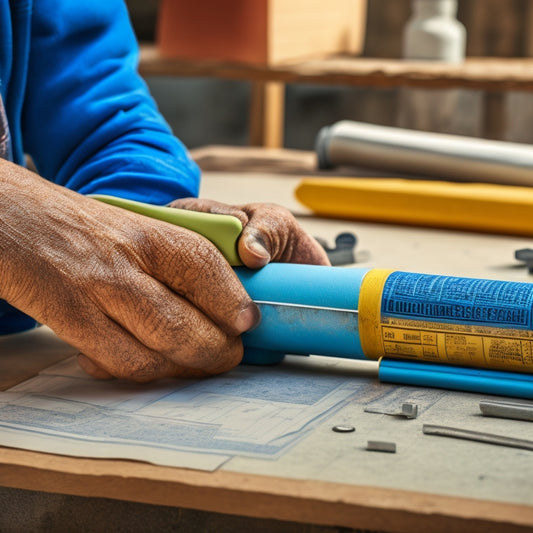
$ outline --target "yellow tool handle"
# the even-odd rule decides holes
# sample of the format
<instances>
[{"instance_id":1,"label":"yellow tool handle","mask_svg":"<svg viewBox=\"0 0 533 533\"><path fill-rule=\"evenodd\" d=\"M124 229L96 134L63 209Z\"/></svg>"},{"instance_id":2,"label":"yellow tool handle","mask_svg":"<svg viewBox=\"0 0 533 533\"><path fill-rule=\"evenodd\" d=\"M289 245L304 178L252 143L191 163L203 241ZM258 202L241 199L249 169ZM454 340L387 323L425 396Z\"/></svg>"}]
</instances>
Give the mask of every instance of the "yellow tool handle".
<instances>
[{"instance_id":1,"label":"yellow tool handle","mask_svg":"<svg viewBox=\"0 0 533 533\"><path fill-rule=\"evenodd\" d=\"M295 192L296 198L304 205L321 216L403 224L479 231L506 234L533 236L533 225L531 221L533 210L533 188L479 183L461 183L390 178L306 178L300 182Z\"/></svg>"}]
</instances>

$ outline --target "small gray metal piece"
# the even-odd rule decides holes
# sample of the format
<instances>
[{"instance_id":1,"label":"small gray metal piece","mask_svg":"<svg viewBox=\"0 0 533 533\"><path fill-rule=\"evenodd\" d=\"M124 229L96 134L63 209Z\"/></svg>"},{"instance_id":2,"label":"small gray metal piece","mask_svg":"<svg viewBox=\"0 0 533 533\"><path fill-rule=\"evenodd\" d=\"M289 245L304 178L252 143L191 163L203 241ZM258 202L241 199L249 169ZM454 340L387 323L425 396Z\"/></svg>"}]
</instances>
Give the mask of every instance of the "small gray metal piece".
<instances>
[{"instance_id":1,"label":"small gray metal piece","mask_svg":"<svg viewBox=\"0 0 533 533\"><path fill-rule=\"evenodd\" d=\"M418 414L418 406L417 404L409 403L403 403L401 407L401 412L397 415L399 416L403 416L410 419L414 419L417 418Z\"/></svg>"},{"instance_id":2,"label":"small gray metal piece","mask_svg":"<svg viewBox=\"0 0 533 533\"><path fill-rule=\"evenodd\" d=\"M354 426L346 425L337 425L332 427L333 432L344 433L348 433L356 431Z\"/></svg>"},{"instance_id":3,"label":"small gray metal piece","mask_svg":"<svg viewBox=\"0 0 533 533\"><path fill-rule=\"evenodd\" d=\"M392 412L386 411L370 408L365 408L364 411L370 413L381 414L406 418L411 419L417 418L418 414L418 406L419 405L407 402L401 405L401 410Z\"/></svg>"},{"instance_id":4,"label":"small gray metal piece","mask_svg":"<svg viewBox=\"0 0 533 533\"><path fill-rule=\"evenodd\" d=\"M315 238L324 249L327 254L332 266L338 266L354 264L356 261L354 250L357 242L357 238L353 233L345 232L338 235L335 240L335 248L330 248L324 240L317 237Z\"/></svg>"},{"instance_id":5,"label":"small gray metal piece","mask_svg":"<svg viewBox=\"0 0 533 533\"><path fill-rule=\"evenodd\" d=\"M533 249L527 248L523 249L515 250L515 258L520 261L523 261L528 269L529 273L533 273Z\"/></svg>"},{"instance_id":6,"label":"small gray metal piece","mask_svg":"<svg viewBox=\"0 0 533 533\"><path fill-rule=\"evenodd\" d=\"M533 421L533 404L530 404L523 402L501 401L493 400L481 400L479 404L480 409L483 416L529 421Z\"/></svg>"},{"instance_id":7,"label":"small gray metal piece","mask_svg":"<svg viewBox=\"0 0 533 533\"><path fill-rule=\"evenodd\" d=\"M366 449L368 451L375 451L389 453L396 453L396 442L378 441L368 441Z\"/></svg>"},{"instance_id":8,"label":"small gray metal piece","mask_svg":"<svg viewBox=\"0 0 533 533\"><path fill-rule=\"evenodd\" d=\"M425 434L449 437L475 441L491 444L524 449L533 451L533 441L515 438L493 434L443 426L424 424L423 427L423 433Z\"/></svg>"}]
</instances>

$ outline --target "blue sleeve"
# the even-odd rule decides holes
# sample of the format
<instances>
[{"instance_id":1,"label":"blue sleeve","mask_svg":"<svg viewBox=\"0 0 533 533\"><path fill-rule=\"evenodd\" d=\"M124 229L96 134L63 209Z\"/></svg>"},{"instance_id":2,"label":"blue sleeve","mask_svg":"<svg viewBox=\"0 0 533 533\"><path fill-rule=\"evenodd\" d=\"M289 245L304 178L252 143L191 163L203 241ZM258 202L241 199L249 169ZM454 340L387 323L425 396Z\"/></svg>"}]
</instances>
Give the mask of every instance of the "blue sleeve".
<instances>
[{"instance_id":1,"label":"blue sleeve","mask_svg":"<svg viewBox=\"0 0 533 533\"><path fill-rule=\"evenodd\" d=\"M144 82L137 72L138 49L124 0L37 0L34 4L30 58L22 124L25 151L31 156L38 171L43 177L84 194L95 193L115 195L157 204L164 204L176 198L199 195L199 170L180 141L174 137L168 125L159 112Z\"/></svg>"}]
</instances>

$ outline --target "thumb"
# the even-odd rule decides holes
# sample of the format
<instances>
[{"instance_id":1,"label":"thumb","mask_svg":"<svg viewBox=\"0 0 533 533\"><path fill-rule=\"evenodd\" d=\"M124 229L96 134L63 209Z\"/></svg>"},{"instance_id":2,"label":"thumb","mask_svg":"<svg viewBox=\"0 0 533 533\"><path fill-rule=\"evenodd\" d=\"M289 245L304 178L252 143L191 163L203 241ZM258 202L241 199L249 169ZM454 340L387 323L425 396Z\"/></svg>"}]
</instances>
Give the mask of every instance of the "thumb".
<instances>
[{"instance_id":1,"label":"thumb","mask_svg":"<svg viewBox=\"0 0 533 533\"><path fill-rule=\"evenodd\" d=\"M238 243L238 250L239 256L246 267L256 269L263 267L271 261L270 245L265 240L265 234L262 232L252 227L246 227L243 231Z\"/></svg>"},{"instance_id":2,"label":"thumb","mask_svg":"<svg viewBox=\"0 0 533 533\"><path fill-rule=\"evenodd\" d=\"M304 264L331 265L323 247L301 227L293 217L288 215L284 218L280 216L270 220L271 224L263 224L257 228L255 219L251 219L243 231L239 240L238 247L239 255L244 265L250 268L260 268L271 262L287 262Z\"/></svg>"}]
</instances>

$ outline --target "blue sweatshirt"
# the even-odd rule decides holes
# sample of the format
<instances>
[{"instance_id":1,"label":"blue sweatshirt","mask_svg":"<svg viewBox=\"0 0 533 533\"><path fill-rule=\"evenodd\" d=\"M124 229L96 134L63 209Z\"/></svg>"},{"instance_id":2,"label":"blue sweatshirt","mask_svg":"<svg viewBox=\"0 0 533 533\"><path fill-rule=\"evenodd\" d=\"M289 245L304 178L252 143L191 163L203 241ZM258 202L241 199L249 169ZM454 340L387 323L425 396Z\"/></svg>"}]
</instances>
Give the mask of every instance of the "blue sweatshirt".
<instances>
[{"instance_id":1,"label":"blue sweatshirt","mask_svg":"<svg viewBox=\"0 0 533 533\"><path fill-rule=\"evenodd\" d=\"M30 155L39 174L49 180L84 194L95 193L115 195L156 204L165 204L178 197L197 196L199 189L199 170L189 157L185 147L174 136L150 95L144 82L137 72L138 49L124 0L0 0L0 91L7 117L14 161L24 165L25 154ZM0 333L13 332L31 327L32 321L0 301Z\"/></svg>"}]
</instances>

